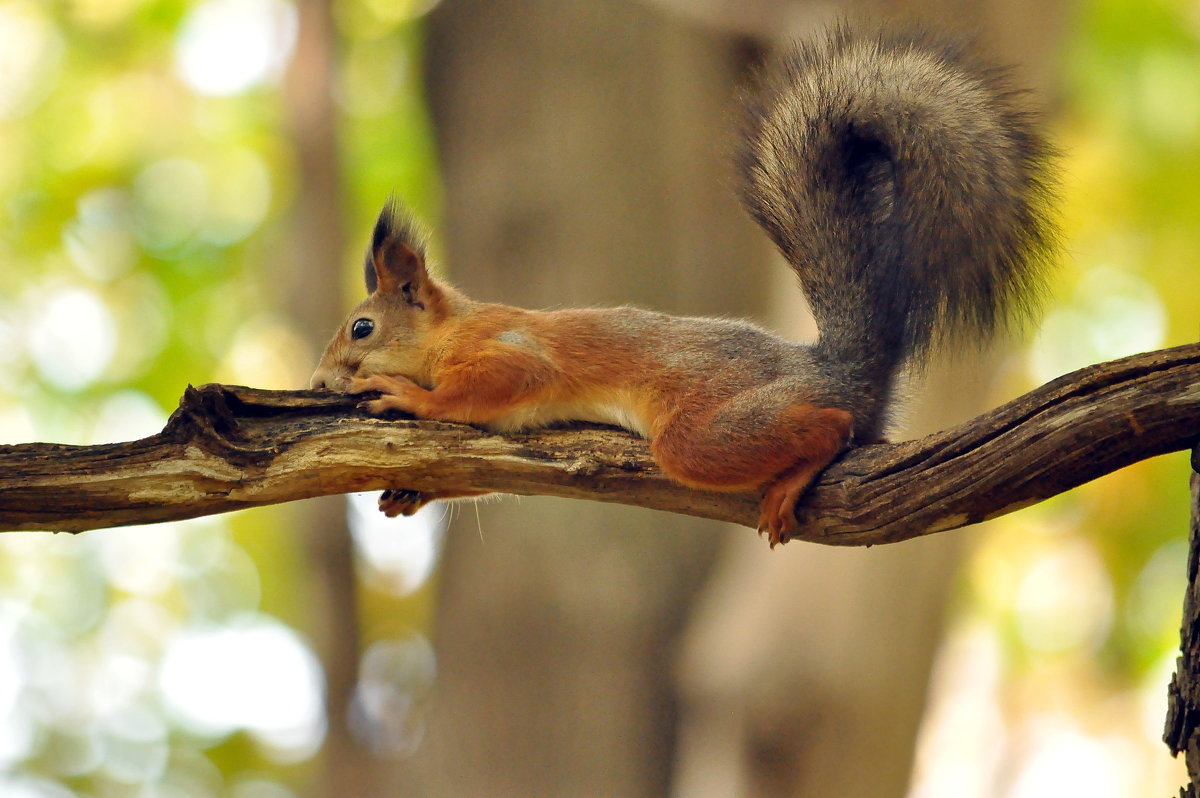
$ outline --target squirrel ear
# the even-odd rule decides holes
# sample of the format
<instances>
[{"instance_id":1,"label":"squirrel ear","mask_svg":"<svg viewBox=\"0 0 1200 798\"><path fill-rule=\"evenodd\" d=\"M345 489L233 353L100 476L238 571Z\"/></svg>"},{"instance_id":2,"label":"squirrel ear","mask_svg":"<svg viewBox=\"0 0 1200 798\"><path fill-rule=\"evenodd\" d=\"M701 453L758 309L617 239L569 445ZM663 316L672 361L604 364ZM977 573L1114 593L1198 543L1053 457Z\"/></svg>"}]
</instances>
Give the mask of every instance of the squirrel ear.
<instances>
[{"instance_id":1,"label":"squirrel ear","mask_svg":"<svg viewBox=\"0 0 1200 798\"><path fill-rule=\"evenodd\" d=\"M378 280L373 256L373 252L369 250L366 255L364 262L364 279L366 290L369 295L376 292L378 285Z\"/></svg>"},{"instance_id":2,"label":"squirrel ear","mask_svg":"<svg viewBox=\"0 0 1200 798\"><path fill-rule=\"evenodd\" d=\"M381 248L373 252L372 257L376 282L376 292L399 296L405 303L423 310L425 306L420 298L430 291L430 282L425 266L424 258L403 241L389 241Z\"/></svg>"},{"instance_id":3,"label":"squirrel ear","mask_svg":"<svg viewBox=\"0 0 1200 798\"><path fill-rule=\"evenodd\" d=\"M368 292L398 295L408 304L424 309L423 296L432 290L426 267L424 238L415 222L398 208L393 198L389 198L378 218L364 265L364 276Z\"/></svg>"}]
</instances>

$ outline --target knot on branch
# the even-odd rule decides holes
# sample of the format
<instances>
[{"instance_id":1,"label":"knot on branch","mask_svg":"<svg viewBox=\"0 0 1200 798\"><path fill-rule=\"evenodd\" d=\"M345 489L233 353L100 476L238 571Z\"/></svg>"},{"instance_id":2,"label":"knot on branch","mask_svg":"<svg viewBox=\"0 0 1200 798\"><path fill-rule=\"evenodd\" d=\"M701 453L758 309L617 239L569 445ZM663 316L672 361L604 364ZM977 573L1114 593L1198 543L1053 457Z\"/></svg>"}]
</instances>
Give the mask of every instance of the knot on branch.
<instances>
[{"instance_id":1,"label":"knot on branch","mask_svg":"<svg viewBox=\"0 0 1200 798\"><path fill-rule=\"evenodd\" d=\"M236 412L241 404L234 389L218 384L207 384L196 387L189 384L181 398L179 406L171 415L162 433L163 437L174 443L195 445L235 465L244 465L260 460L262 455L261 447L251 444L244 432Z\"/></svg>"},{"instance_id":2,"label":"knot on branch","mask_svg":"<svg viewBox=\"0 0 1200 798\"><path fill-rule=\"evenodd\" d=\"M356 410L361 398L324 391L279 391L211 383L196 387L188 385L175 412L171 415L161 435L171 443L195 445L235 466L263 465L283 451L274 422L301 426L316 419L342 416L348 411Z\"/></svg>"},{"instance_id":3,"label":"knot on branch","mask_svg":"<svg viewBox=\"0 0 1200 798\"><path fill-rule=\"evenodd\" d=\"M239 424L230 407L227 390L223 385L209 383L196 388L189 383L180 400L179 406L168 420L164 433L180 440L191 440L199 433L221 438L236 439L239 435Z\"/></svg>"}]
</instances>

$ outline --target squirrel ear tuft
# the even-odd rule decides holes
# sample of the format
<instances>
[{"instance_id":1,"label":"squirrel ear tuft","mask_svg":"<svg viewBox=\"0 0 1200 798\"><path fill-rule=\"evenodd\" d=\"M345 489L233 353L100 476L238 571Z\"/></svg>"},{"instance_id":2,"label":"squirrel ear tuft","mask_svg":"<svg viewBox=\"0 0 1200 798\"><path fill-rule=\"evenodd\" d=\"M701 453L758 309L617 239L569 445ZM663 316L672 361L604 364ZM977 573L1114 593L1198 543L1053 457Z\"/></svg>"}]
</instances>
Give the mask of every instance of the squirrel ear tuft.
<instances>
[{"instance_id":1,"label":"squirrel ear tuft","mask_svg":"<svg viewBox=\"0 0 1200 798\"><path fill-rule=\"evenodd\" d=\"M393 197L389 197L378 218L373 232L371 245L366 254L364 266L364 277L368 293L392 293L406 285L417 286L427 283L428 279L425 268L426 252L425 236L413 218L399 206Z\"/></svg>"}]
</instances>

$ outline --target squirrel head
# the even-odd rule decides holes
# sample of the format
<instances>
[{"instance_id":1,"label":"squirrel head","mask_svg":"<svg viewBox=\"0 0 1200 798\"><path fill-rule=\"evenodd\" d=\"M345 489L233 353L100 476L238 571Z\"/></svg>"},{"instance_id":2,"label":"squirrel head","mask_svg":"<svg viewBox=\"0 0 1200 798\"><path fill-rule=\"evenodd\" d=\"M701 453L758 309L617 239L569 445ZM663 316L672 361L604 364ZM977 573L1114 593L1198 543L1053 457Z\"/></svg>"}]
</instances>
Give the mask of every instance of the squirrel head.
<instances>
[{"instance_id":1,"label":"squirrel head","mask_svg":"<svg viewBox=\"0 0 1200 798\"><path fill-rule=\"evenodd\" d=\"M427 271L424 238L415 223L389 199L379 216L365 260L364 273L368 297L353 310L328 344L310 381L311 389L348 390L350 378L374 374L404 375L421 383L429 346L439 328L451 314L451 289L432 279Z\"/></svg>"}]
</instances>

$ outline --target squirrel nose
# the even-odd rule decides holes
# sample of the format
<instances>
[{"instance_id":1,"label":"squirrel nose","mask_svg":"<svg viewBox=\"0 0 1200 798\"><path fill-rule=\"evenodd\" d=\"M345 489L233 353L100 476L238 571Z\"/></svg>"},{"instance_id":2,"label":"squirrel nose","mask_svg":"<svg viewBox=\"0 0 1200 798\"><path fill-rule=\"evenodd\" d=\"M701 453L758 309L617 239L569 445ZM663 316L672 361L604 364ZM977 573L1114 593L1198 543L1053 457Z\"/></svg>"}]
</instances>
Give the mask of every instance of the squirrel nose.
<instances>
[{"instance_id":1,"label":"squirrel nose","mask_svg":"<svg viewBox=\"0 0 1200 798\"><path fill-rule=\"evenodd\" d=\"M328 374L322 369L317 369L310 379L309 388L312 390L323 390L328 388Z\"/></svg>"}]
</instances>

